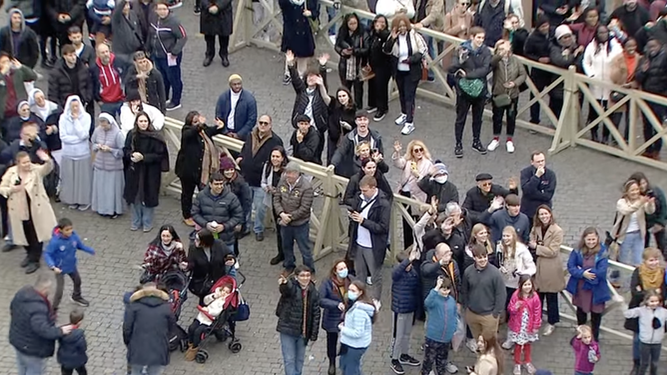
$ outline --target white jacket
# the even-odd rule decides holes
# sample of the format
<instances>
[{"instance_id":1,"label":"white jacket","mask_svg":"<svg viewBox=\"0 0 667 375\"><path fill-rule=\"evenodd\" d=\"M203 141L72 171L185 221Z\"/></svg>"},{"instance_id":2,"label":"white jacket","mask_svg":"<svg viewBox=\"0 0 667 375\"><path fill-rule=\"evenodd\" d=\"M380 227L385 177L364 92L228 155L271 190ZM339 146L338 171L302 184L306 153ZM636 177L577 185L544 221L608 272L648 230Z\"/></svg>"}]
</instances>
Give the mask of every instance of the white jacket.
<instances>
[{"instance_id":1,"label":"white jacket","mask_svg":"<svg viewBox=\"0 0 667 375\"><path fill-rule=\"evenodd\" d=\"M530 253L526 245L517 241L514 257L516 270L512 273L505 274L501 273L507 287L516 289L518 286L519 279L521 275L533 276L536 272L536 266ZM499 253L502 253L502 246L499 242L496 249L497 256L502 257ZM503 263L499 261L499 268L503 266Z\"/></svg>"},{"instance_id":2,"label":"white jacket","mask_svg":"<svg viewBox=\"0 0 667 375\"><path fill-rule=\"evenodd\" d=\"M120 112L120 127L124 136L134 128L134 124L136 117L129 107L129 103L125 102L121 107ZM160 131L164 125L165 117L159 109L146 103L141 103L143 111L147 114L151 121L152 126L156 131Z\"/></svg>"},{"instance_id":3,"label":"white jacket","mask_svg":"<svg viewBox=\"0 0 667 375\"><path fill-rule=\"evenodd\" d=\"M224 308L224 304L227 298L215 298L215 294L210 294L204 297L204 304L207 305L205 308L207 310L208 314L215 318L217 318L222 312ZM207 317L203 312L199 312L196 319L202 324L209 326L212 324L212 320Z\"/></svg>"},{"instance_id":4,"label":"white jacket","mask_svg":"<svg viewBox=\"0 0 667 375\"><path fill-rule=\"evenodd\" d=\"M74 95L67 97L64 111L59 118L58 126L60 138L62 143L62 157L77 160L84 159L90 156L90 151L89 142L91 123L91 117L86 111L79 97ZM80 104L78 117L74 118L71 113L71 103L77 100Z\"/></svg>"},{"instance_id":5,"label":"white jacket","mask_svg":"<svg viewBox=\"0 0 667 375\"><path fill-rule=\"evenodd\" d=\"M378 0L376 7L376 15L383 15L388 18L395 16L401 8L405 8L407 17L411 19L415 16L416 11L412 0Z\"/></svg>"},{"instance_id":6,"label":"white jacket","mask_svg":"<svg viewBox=\"0 0 667 375\"><path fill-rule=\"evenodd\" d=\"M597 43L594 39L585 48L583 60L583 70L586 75L597 80L611 82L610 76L612 69L611 62L615 57L623 52L623 48L616 39L611 38L608 42L601 46L600 50L596 55ZM608 100L611 90L600 86L591 85L590 89L597 100ZM610 52L607 51L607 43L611 43L611 48Z\"/></svg>"}]
</instances>

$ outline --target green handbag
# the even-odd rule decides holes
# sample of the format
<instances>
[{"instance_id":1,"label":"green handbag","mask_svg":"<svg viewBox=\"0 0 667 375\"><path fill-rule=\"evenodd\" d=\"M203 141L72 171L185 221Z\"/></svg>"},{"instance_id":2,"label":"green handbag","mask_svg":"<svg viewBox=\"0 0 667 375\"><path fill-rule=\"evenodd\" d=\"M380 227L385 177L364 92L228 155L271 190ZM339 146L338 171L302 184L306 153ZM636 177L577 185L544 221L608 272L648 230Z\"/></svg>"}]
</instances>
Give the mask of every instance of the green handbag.
<instances>
[{"instance_id":1,"label":"green handbag","mask_svg":"<svg viewBox=\"0 0 667 375\"><path fill-rule=\"evenodd\" d=\"M492 98L493 103L495 107L500 108L508 106L511 104L511 98L509 94L506 93L504 94L497 95Z\"/></svg>"},{"instance_id":2,"label":"green handbag","mask_svg":"<svg viewBox=\"0 0 667 375\"><path fill-rule=\"evenodd\" d=\"M485 82L481 79L475 78L477 79L469 79L464 77L459 79L458 83L460 90L468 96L472 98L478 98L481 94L483 90Z\"/></svg>"}]
</instances>

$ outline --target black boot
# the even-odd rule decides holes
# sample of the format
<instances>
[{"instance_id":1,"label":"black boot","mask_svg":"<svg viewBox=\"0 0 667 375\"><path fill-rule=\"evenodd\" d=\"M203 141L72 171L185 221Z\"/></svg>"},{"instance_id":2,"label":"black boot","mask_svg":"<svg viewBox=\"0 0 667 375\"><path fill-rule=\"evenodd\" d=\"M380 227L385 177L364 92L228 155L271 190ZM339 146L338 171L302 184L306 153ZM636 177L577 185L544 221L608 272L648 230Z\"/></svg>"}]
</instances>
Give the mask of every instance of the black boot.
<instances>
[{"instance_id":1,"label":"black boot","mask_svg":"<svg viewBox=\"0 0 667 375\"><path fill-rule=\"evenodd\" d=\"M280 263L284 260L284 256L283 254L279 254L270 260L270 264L272 265L276 265Z\"/></svg>"},{"instance_id":2,"label":"black boot","mask_svg":"<svg viewBox=\"0 0 667 375\"><path fill-rule=\"evenodd\" d=\"M639 361L637 360L633 360L633 367L631 371L630 375L638 375L639 373Z\"/></svg>"},{"instance_id":3,"label":"black boot","mask_svg":"<svg viewBox=\"0 0 667 375\"><path fill-rule=\"evenodd\" d=\"M221 55L222 65L224 67L228 67L230 64L227 55L223 55L222 57Z\"/></svg>"},{"instance_id":4,"label":"black boot","mask_svg":"<svg viewBox=\"0 0 667 375\"><path fill-rule=\"evenodd\" d=\"M335 359L334 361L330 361L330 363L328 369L327 375L336 375L336 370Z\"/></svg>"},{"instance_id":5,"label":"black boot","mask_svg":"<svg viewBox=\"0 0 667 375\"><path fill-rule=\"evenodd\" d=\"M213 57L211 56L206 56L203 62L203 66L206 67L208 67L211 63L213 59Z\"/></svg>"}]
</instances>

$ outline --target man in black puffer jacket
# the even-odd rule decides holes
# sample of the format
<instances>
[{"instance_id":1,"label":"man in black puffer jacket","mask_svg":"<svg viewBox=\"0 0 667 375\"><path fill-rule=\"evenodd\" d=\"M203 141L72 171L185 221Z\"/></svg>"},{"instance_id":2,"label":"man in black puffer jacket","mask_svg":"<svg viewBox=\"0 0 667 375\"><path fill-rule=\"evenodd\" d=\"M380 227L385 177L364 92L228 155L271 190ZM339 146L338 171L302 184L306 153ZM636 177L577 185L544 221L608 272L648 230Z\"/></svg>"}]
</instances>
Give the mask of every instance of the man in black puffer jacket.
<instances>
[{"instance_id":1,"label":"man in black puffer jacket","mask_svg":"<svg viewBox=\"0 0 667 375\"><path fill-rule=\"evenodd\" d=\"M16 351L18 369L20 373L41 374L44 370L47 358L54 355L56 340L70 333L74 327L68 325L61 327L55 326L56 316L48 300L48 295L53 285L53 280L49 274L40 274L34 286L25 286L16 293L10 305L11 322L9 332L9 341Z\"/></svg>"},{"instance_id":2,"label":"man in black puffer jacket","mask_svg":"<svg viewBox=\"0 0 667 375\"><path fill-rule=\"evenodd\" d=\"M210 182L208 186L198 193L193 203L192 212L192 217L198 227L209 229L215 236L221 240L235 253L234 240L234 229L236 225L244 223L244 215L242 206L239 200L229 187L225 187L225 177L219 172L214 172L211 176Z\"/></svg>"}]
</instances>

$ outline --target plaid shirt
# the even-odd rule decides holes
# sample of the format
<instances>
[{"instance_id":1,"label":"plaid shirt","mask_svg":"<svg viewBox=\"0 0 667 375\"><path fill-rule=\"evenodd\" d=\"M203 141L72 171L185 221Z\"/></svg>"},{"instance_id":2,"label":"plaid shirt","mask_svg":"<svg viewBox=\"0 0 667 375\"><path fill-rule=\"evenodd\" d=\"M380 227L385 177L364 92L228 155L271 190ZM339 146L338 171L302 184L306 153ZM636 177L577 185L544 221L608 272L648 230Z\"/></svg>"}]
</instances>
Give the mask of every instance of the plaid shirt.
<instances>
[{"instance_id":1,"label":"plaid shirt","mask_svg":"<svg viewBox=\"0 0 667 375\"><path fill-rule=\"evenodd\" d=\"M144 257L144 266L147 272L152 275L157 275L162 274L171 269L177 269L181 262L187 262L187 258L185 252L182 247L174 249L168 257L165 253L162 248L158 245L150 243Z\"/></svg>"}]
</instances>

